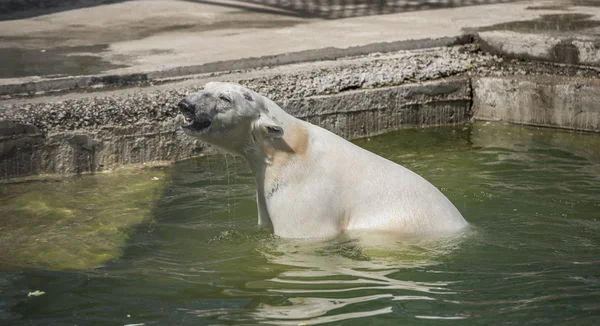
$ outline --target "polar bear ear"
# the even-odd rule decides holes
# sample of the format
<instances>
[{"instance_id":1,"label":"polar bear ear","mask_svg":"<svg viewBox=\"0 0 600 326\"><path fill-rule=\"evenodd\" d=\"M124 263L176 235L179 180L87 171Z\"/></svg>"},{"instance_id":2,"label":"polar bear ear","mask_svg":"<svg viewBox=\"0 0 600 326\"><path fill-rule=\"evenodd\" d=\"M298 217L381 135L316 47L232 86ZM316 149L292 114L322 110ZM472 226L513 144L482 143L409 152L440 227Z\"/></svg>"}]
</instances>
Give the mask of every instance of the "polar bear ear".
<instances>
[{"instance_id":1,"label":"polar bear ear","mask_svg":"<svg viewBox=\"0 0 600 326\"><path fill-rule=\"evenodd\" d=\"M272 119L265 114L260 114L259 118L257 122L258 126L264 133L270 137L275 138L279 138L283 137L284 133L283 128Z\"/></svg>"}]
</instances>

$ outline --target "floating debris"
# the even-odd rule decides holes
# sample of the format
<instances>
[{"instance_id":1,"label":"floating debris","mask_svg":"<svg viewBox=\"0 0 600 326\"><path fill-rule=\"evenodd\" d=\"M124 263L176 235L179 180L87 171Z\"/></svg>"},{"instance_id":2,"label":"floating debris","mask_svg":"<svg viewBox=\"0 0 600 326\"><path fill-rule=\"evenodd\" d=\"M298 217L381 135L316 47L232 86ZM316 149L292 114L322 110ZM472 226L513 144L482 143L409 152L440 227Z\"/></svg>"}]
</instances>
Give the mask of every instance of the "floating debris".
<instances>
[{"instance_id":1,"label":"floating debris","mask_svg":"<svg viewBox=\"0 0 600 326\"><path fill-rule=\"evenodd\" d=\"M43 291L35 290L37 291L30 292L28 293L28 297L35 297L40 296L45 294L45 292Z\"/></svg>"}]
</instances>

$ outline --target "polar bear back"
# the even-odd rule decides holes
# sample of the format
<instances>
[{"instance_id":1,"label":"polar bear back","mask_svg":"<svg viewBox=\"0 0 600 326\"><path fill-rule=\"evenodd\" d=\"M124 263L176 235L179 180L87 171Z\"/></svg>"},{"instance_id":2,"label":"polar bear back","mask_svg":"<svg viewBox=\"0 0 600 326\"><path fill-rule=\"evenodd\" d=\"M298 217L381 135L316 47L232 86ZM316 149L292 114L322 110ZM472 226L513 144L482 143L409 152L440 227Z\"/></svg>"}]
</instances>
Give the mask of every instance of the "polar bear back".
<instances>
[{"instance_id":1,"label":"polar bear back","mask_svg":"<svg viewBox=\"0 0 600 326\"><path fill-rule=\"evenodd\" d=\"M422 177L408 169L351 143L324 129L314 126L311 130L312 154L316 156L313 160L317 177L323 182L332 182L336 184L336 199L342 201L343 209L349 217L345 229L376 229L415 234L442 234L455 232L467 226L467 223L452 203L434 186Z\"/></svg>"}]
</instances>

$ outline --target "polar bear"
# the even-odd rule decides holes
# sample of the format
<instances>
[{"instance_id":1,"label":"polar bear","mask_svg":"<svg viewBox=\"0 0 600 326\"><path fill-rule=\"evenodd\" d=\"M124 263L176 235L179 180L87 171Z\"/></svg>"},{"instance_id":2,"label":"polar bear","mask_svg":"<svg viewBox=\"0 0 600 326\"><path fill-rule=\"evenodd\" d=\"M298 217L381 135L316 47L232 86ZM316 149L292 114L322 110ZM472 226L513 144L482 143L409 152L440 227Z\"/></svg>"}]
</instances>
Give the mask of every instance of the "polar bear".
<instances>
[{"instance_id":1,"label":"polar bear","mask_svg":"<svg viewBox=\"0 0 600 326\"><path fill-rule=\"evenodd\" d=\"M465 228L468 224L458 210L438 189L423 178L410 170L364 149L322 128L289 115L271 100L238 84L219 82L206 83L203 91L189 95L179 102L178 106L183 117L181 127L185 134L210 144L219 149L246 159L255 177L257 191L258 223L263 226L272 227L275 234L285 238L313 238L332 237L350 230L377 230L415 235L445 235L454 233Z\"/></svg>"}]
</instances>

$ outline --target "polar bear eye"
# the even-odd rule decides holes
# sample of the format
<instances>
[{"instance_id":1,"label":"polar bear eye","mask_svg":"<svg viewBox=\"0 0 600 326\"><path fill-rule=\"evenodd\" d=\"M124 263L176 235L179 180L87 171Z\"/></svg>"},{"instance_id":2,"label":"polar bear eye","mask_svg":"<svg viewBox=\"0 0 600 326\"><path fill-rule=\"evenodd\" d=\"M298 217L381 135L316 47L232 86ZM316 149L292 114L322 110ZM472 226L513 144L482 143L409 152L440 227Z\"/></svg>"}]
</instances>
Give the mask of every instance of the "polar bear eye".
<instances>
[{"instance_id":1,"label":"polar bear eye","mask_svg":"<svg viewBox=\"0 0 600 326\"><path fill-rule=\"evenodd\" d=\"M220 99L225 101L231 103L231 98L230 98L226 95L225 94L221 94L219 97Z\"/></svg>"}]
</instances>

